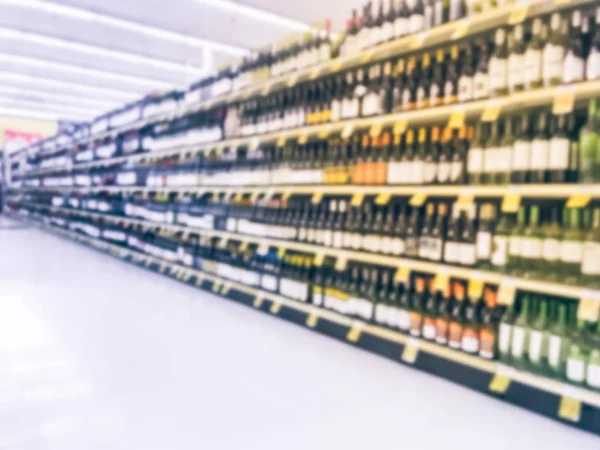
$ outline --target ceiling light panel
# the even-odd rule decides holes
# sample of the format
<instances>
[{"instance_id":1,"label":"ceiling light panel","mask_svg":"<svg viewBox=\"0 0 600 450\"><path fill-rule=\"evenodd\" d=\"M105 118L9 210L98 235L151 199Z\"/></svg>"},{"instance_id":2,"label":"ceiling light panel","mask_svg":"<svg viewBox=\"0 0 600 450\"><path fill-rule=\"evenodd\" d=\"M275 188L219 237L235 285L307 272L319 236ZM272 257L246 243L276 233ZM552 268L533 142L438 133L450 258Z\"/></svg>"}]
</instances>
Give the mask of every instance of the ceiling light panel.
<instances>
[{"instance_id":1,"label":"ceiling light panel","mask_svg":"<svg viewBox=\"0 0 600 450\"><path fill-rule=\"evenodd\" d=\"M104 108L66 105L62 105L54 103L35 100L21 99L15 98L13 97L0 95L0 105L15 107L19 107L34 108L46 111L71 114L74 115L79 115L90 118L98 116L105 112Z\"/></svg>"},{"instance_id":2,"label":"ceiling light panel","mask_svg":"<svg viewBox=\"0 0 600 450\"><path fill-rule=\"evenodd\" d=\"M16 117L30 119L50 121L68 120L78 122L85 122L89 119L76 114L72 115L67 113L62 113L43 111L33 108L8 106L0 104L0 116Z\"/></svg>"},{"instance_id":3,"label":"ceiling light panel","mask_svg":"<svg viewBox=\"0 0 600 450\"><path fill-rule=\"evenodd\" d=\"M226 44L158 27L132 21L82 8L75 7L44 0L0 0L0 5L10 5L25 9L42 12L83 22L97 24L118 29L125 30L159 40L163 40L191 47L204 48L239 56L249 53L246 48Z\"/></svg>"},{"instance_id":4,"label":"ceiling light panel","mask_svg":"<svg viewBox=\"0 0 600 450\"><path fill-rule=\"evenodd\" d=\"M49 101L61 104L66 104L88 106L105 110L114 109L122 106L122 103L117 101L107 101L107 100L91 98L87 96L77 95L59 94L45 91L34 88L23 88L11 86L4 84L0 84L0 95L7 95L15 97L40 101Z\"/></svg>"}]
</instances>

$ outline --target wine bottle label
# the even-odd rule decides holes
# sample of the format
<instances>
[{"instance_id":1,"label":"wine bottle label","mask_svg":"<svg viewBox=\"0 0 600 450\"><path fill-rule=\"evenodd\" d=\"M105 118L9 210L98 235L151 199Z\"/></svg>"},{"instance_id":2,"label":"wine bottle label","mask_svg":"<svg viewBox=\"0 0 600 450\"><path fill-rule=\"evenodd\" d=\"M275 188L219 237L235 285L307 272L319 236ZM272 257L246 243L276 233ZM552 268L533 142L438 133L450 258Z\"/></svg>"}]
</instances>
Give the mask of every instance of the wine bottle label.
<instances>
[{"instance_id":1,"label":"wine bottle label","mask_svg":"<svg viewBox=\"0 0 600 450\"><path fill-rule=\"evenodd\" d=\"M526 238L521 238L521 243L522 257L528 259L540 259L542 256L542 240L538 238L532 237Z\"/></svg>"},{"instance_id":2,"label":"wine bottle label","mask_svg":"<svg viewBox=\"0 0 600 450\"><path fill-rule=\"evenodd\" d=\"M542 353L543 333L537 330L533 330L530 332L530 336L528 354L530 362L537 363L541 360Z\"/></svg>"},{"instance_id":3,"label":"wine bottle label","mask_svg":"<svg viewBox=\"0 0 600 450\"><path fill-rule=\"evenodd\" d=\"M499 351L504 354L508 354L510 352L512 333L512 326L505 323L501 323L499 327L499 341L498 339L499 347Z\"/></svg>"},{"instance_id":4,"label":"wine bottle label","mask_svg":"<svg viewBox=\"0 0 600 450\"><path fill-rule=\"evenodd\" d=\"M392 254L396 256L404 254L405 250L405 241L402 239L397 237L392 239L392 243L391 248Z\"/></svg>"},{"instance_id":5,"label":"wine bottle label","mask_svg":"<svg viewBox=\"0 0 600 450\"><path fill-rule=\"evenodd\" d=\"M523 328L514 326L512 332L512 336L511 353L514 358L520 358L523 356L525 345L526 330Z\"/></svg>"},{"instance_id":6,"label":"wine bottle label","mask_svg":"<svg viewBox=\"0 0 600 450\"><path fill-rule=\"evenodd\" d=\"M333 247L336 248L342 248L343 245L344 233L340 231L335 231L333 234L333 240L332 238Z\"/></svg>"},{"instance_id":7,"label":"wine bottle label","mask_svg":"<svg viewBox=\"0 0 600 450\"><path fill-rule=\"evenodd\" d=\"M566 365L566 371L567 379L574 382L583 382L585 378L585 362L579 359L569 358Z\"/></svg>"},{"instance_id":8,"label":"wine bottle label","mask_svg":"<svg viewBox=\"0 0 600 450\"><path fill-rule=\"evenodd\" d=\"M565 48L561 46L548 43L544 48L543 53L543 76L545 85L549 85L551 80L561 79L563 74Z\"/></svg>"},{"instance_id":9,"label":"wine bottle label","mask_svg":"<svg viewBox=\"0 0 600 450\"><path fill-rule=\"evenodd\" d=\"M416 107L418 108L422 108L426 107L426 98L427 100L425 87L421 86L420 85L417 89L416 98Z\"/></svg>"},{"instance_id":10,"label":"wine bottle label","mask_svg":"<svg viewBox=\"0 0 600 450\"><path fill-rule=\"evenodd\" d=\"M442 89L440 85L433 83L430 87L430 91L429 100L430 106L437 106L440 102L440 98L442 93Z\"/></svg>"},{"instance_id":11,"label":"wine bottle label","mask_svg":"<svg viewBox=\"0 0 600 450\"><path fill-rule=\"evenodd\" d=\"M584 76L585 68L584 59L576 55L571 51L566 54L563 69L563 83L568 84L579 81L583 80Z\"/></svg>"},{"instance_id":12,"label":"wine bottle label","mask_svg":"<svg viewBox=\"0 0 600 450\"><path fill-rule=\"evenodd\" d=\"M461 247L460 243L453 241L448 241L445 246L444 253L444 260L449 263L457 263L460 259Z\"/></svg>"},{"instance_id":13,"label":"wine bottle label","mask_svg":"<svg viewBox=\"0 0 600 450\"><path fill-rule=\"evenodd\" d=\"M414 34L419 32L423 30L424 26L424 16L421 14L414 14L414 13L410 16L409 21L409 31L408 29L409 34Z\"/></svg>"},{"instance_id":14,"label":"wine bottle label","mask_svg":"<svg viewBox=\"0 0 600 450\"><path fill-rule=\"evenodd\" d=\"M550 140L550 146L549 165L550 169L555 170L567 170L569 166L569 158L570 142L568 138L564 137L557 137Z\"/></svg>"},{"instance_id":15,"label":"wine bottle label","mask_svg":"<svg viewBox=\"0 0 600 450\"><path fill-rule=\"evenodd\" d=\"M591 81L596 79L600 77L600 50L593 46L592 47L590 53L587 60L586 67L586 79Z\"/></svg>"},{"instance_id":16,"label":"wine bottle label","mask_svg":"<svg viewBox=\"0 0 600 450\"><path fill-rule=\"evenodd\" d=\"M492 174L498 171L498 149L495 147L490 147L483 151L484 162L484 166L483 171L485 173Z\"/></svg>"},{"instance_id":17,"label":"wine bottle label","mask_svg":"<svg viewBox=\"0 0 600 450\"><path fill-rule=\"evenodd\" d=\"M530 165L531 169L536 170L545 170L548 168L549 160L549 141L544 139L533 139L531 147L531 156Z\"/></svg>"},{"instance_id":18,"label":"wine bottle label","mask_svg":"<svg viewBox=\"0 0 600 450\"><path fill-rule=\"evenodd\" d=\"M450 179L451 167L451 163L448 161L440 161L437 165L437 181L440 183L447 183Z\"/></svg>"},{"instance_id":19,"label":"wine bottle label","mask_svg":"<svg viewBox=\"0 0 600 450\"><path fill-rule=\"evenodd\" d=\"M328 247L331 247L333 244L333 232L330 230L325 230L323 233L323 244Z\"/></svg>"},{"instance_id":20,"label":"wine bottle label","mask_svg":"<svg viewBox=\"0 0 600 450\"><path fill-rule=\"evenodd\" d=\"M600 388L600 365L590 363L587 368L587 372L586 381L589 386L596 388Z\"/></svg>"},{"instance_id":21,"label":"wine bottle label","mask_svg":"<svg viewBox=\"0 0 600 450\"><path fill-rule=\"evenodd\" d=\"M409 22L408 18L402 17L397 17L394 23L394 36L398 37L402 37L408 33L409 23Z\"/></svg>"},{"instance_id":22,"label":"wine bottle label","mask_svg":"<svg viewBox=\"0 0 600 450\"><path fill-rule=\"evenodd\" d=\"M411 312L410 315L410 334L415 337L419 337L421 334L423 317L420 313L416 312Z\"/></svg>"},{"instance_id":23,"label":"wine bottle label","mask_svg":"<svg viewBox=\"0 0 600 450\"><path fill-rule=\"evenodd\" d=\"M277 278L271 275L262 275L261 280L261 286L265 289L272 292L276 292L278 289L278 282Z\"/></svg>"},{"instance_id":24,"label":"wine bottle label","mask_svg":"<svg viewBox=\"0 0 600 450\"><path fill-rule=\"evenodd\" d=\"M386 21L383 26L381 34L381 40L383 41L387 41L391 39L394 35L394 23L390 21Z\"/></svg>"},{"instance_id":25,"label":"wine bottle label","mask_svg":"<svg viewBox=\"0 0 600 450\"><path fill-rule=\"evenodd\" d=\"M494 331L490 329L484 328L480 332L481 337L479 355L484 358L489 360L494 359L495 354L495 336Z\"/></svg>"},{"instance_id":26,"label":"wine bottle label","mask_svg":"<svg viewBox=\"0 0 600 450\"><path fill-rule=\"evenodd\" d=\"M429 161L424 164L423 182L427 184L431 183L435 180L437 171L437 165L435 162Z\"/></svg>"},{"instance_id":27,"label":"wine bottle label","mask_svg":"<svg viewBox=\"0 0 600 450\"><path fill-rule=\"evenodd\" d=\"M585 275L590 276L600 276L600 243L595 242L591 241L586 241L583 246L583 251L581 272Z\"/></svg>"},{"instance_id":28,"label":"wine bottle label","mask_svg":"<svg viewBox=\"0 0 600 450\"><path fill-rule=\"evenodd\" d=\"M409 88L404 88L403 92L402 93L402 105L403 109L408 109L411 99L411 93Z\"/></svg>"},{"instance_id":29,"label":"wine bottle label","mask_svg":"<svg viewBox=\"0 0 600 450\"><path fill-rule=\"evenodd\" d=\"M483 156L483 150L480 148L471 148L468 153L467 162L467 169L468 173L473 174L480 174L483 170L484 159Z\"/></svg>"},{"instance_id":30,"label":"wine bottle label","mask_svg":"<svg viewBox=\"0 0 600 450\"><path fill-rule=\"evenodd\" d=\"M489 78L487 73L481 72L477 72L474 77L474 85L473 98L477 99L488 97L490 88L489 85Z\"/></svg>"},{"instance_id":31,"label":"wine bottle label","mask_svg":"<svg viewBox=\"0 0 600 450\"><path fill-rule=\"evenodd\" d=\"M412 175L411 180L413 184L423 184L424 180L424 176L425 164L422 160L414 160L412 163L412 172L411 170Z\"/></svg>"},{"instance_id":32,"label":"wine bottle label","mask_svg":"<svg viewBox=\"0 0 600 450\"><path fill-rule=\"evenodd\" d=\"M404 331L408 331L410 327L411 323L411 319L410 314L409 312L403 309L400 309L397 316L398 326L400 330Z\"/></svg>"},{"instance_id":33,"label":"wine bottle label","mask_svg":"<svg viewBox=\"0 0 600 450\"><path fill-rule=\"evenodd\" d=\"M437 318L435 324L436 322L436 338L435 338L437 343L445 345L448 340L448 323L445 319L441 318Z\"/></svg>"},{"instance_id":34,"label":"wine bottle label","mask_svg":"<svg viewBox=\"0 0 600 450\"><path fill-rule=\"evenodd\" d=\"M579 264L582 262L583 252L583 243L576 241L561 241L561 247L560 258L562 262L567 263L575 264Z\"/></svg>"},{"instance_id":35,"label":"wine bottle label","mask_svg":"<svg viewBox=\"0 0 600 450\"><path fill-rule=\"evenodd\" d=\"M476 262L476 251L475 244L467 243L462 243L460 250L460 260L459 260L462 265L473 266Z\"/></svg>"},{"instance_id":36,"label":"wine bottle label","mask_svg":"<svg viewBox=\"0 0 600 450\"><path fill-rule=\"evenodd\" d=\"M331 118L332 122L336 122L340 120L341 118L341 104L340 100L336 99L334 99L331 104Z\"/></svg>"},{"instance_id":37,"label":"wine bottle label","mask_svg":"<svg viewBox=\"0 0 600 450\"><path fill-rule=\"evenodd\" d=\"M457 182L460 178L463 173L464 167L463 161L452 161L451 165L450 174L450 181L453 182Z\"/></svg>"},{"instance_id":38,"label":"wine bottle label","mask_svg":"<svg viewBox=\"0 0 600 450\"><path fill-rule=\"evenodd\" d=\"M430 245L430 240L428 236L423 236L419 239L418 252L418 256L421 258L425 259L429 259Z\"/></svg>"},{"instance_id":39,"label":"wine bottle label","mask_svg":"<svg viewBox=\"0 0 600 450\"><path fill-rule=\"evenodd\" d=\"M368 249L372 252L377 253L381 252L382 240L382 236L376 235L372 235L370 238L370 249Z\"/></svg>"},{"instance_id":40,"label":"wine bottle label","mask_svg":"<svg viewBox=\"0 0 600 450\"><path fill-rule=\"evenodd\" d=\"M456 322L451 322L449 326L449 347L456 349L460 349L462 344L462 338L463 328L461 324Z\"/></svg>"},{"instance_id":41,"label":"wine bottle label","mask_svg":"<svg viewBox=\"0 0 600 450\"><path fill-rule=\"evenodd\" d=\"M436 337L436 330L434 318L426 317L424 321L423 328L423 337L426 339L430 340L434 340Z\"/></svg>"},{"instance_id":42,"label":"wine bottle label","mask_svg":"<svg viewBox=\"0 0 600 450\"><path fill-rule=\"evenodd\" d=\"M375 310L375 320L376 322L381 324L385 323L386 313L385 308L386 310L386 305L380 303L376 305Z\"/></svg>"},{"instance_id":43,"label":"wine bottle label","mask_svg":"<svg viewBox=\"0 0 600 450\"><path fill-rule=\"evenodd\" d=\"M525 54L525 59L524 63L525 67L525 85L528 87L540 83L542 79L542 49L528 49Z\"/></svg>"},{"instance_id":44,"label":"wine bottle label","mask_svg":"<svg viewBox=\"0 0 600 450\"><path fill-rule=\"evenodd\" d=\"M508 238L505 236L500 236L496 235L498 236L493 236L493 251L491 257L491 263L496 267L504 267L507 262L508 242Z\"/></svg>"},{"instance_id":45,"label":"wine bottle label","mask_svg":"<svg viewBox=\"0 0 600 450\"><path fill-rule=\"evenodd\" d=\"M454 102L456 97L455 86L453 82L449 80L445 82L444 87L444 102L445 104L449 104Z\"/></svg>"},{"instance_id":46,"label":"wine bottle label","mask_svg":"<svg viewBox=\"0 0 600 450\"><path fill-rule=\"evenodd\" d=\"M458 84L458 102L466 102L472 100L474 96L474 78L469 76L460 76Z\"/></svg>"},{"instance_id":47,"label":"wine bottle label","mask_svg":"<svg viewBox=\"0 0 600 450\"><path fill-rule=\"evenodd\" d=\"M507 86L507 71L508 65L506 59L502 59L494 56L490 59L489 66L489 86L492 94L497 90L505 89Z\"/></svg>"},{"instance_id":48,"label":"wine bottle label","mask_svg":"<svg viewBox=\"0 0 600 450\"><path fill-rule=\"evenodd\" d=\"M560 257L561 253L561 244L559 240L552 238L547 238L549 239L544 239L543 244L543 248L542 253L544 261L553 262L557 261Z\"/></svg>"},{"instance_id":49,"label":"wine bottle label","mask_svg":"<svg viewBox=\"0 0 600 450\"><path fill-rule=\"evenodd\" d=\"M352 248L357 250L361 248L363 240L362 241L362 237L360 233L354 233L352 236Z\"/></svg>"},{"instance_id":50,"label":"wine bottle label","mask_svg":"<svg viewBox=\"0 0 600 450\"><path fill-rule=\"evenodd\" d=\"M479 352L480 343L478 334L473 330L467 327L464 331L462 339L462 350L468 353L474 354Z\"/></svg>"},{"instance_id":51,"label":"wine bottle label","mask_svg":"<svg viewBox=\"0 0 600 450\"><path fill-rule=\"evenodd\" d=\"M313 304L317 306L321 306L323 303L323 298L322 289L319 287L314 286L316 287L313 287Z\"/></svg>"},{"instance_id":52,"label":"wine bottle label","mask_svg":"<svg viewBox=\"0 0 600 450\"><path fill-rule=\"evenodd\" d=\"M559 336L551 335L549 339L548 358L548 362L551 367L555 369L560 368L560 363L562 351L562 338Z\"/></svg>"},{"instance_id":53,"label":"wine bottle label","mask_svg":"<svg viewBox=\"0 0 600 450\"><path fill-rule=\"evenodd\" d=\"M351 248L352 246L352 244L353 234L349 232L344 232L343 235L343 248Z\"/></svg>"},{"instance_id":54,"label":"wine bottle label","mask_svg":"<svg viewBox=\"0 0 600 450\"><path fill-rule=\"evenodd\" d=\"M429 258L433 261L441 261L442 259L443 247L443 240L440 238L434 238L430 239L430 245Z\"/></svg>"},{"instance_id":55,"label":"wine bottle label","mask_svg":"<svg viewBox=\"0 0 600 450\"><path fill-rule=\"evenodd\" d=\"M491 232L487 231L481 231L477 233L476 242L476 254L478 260L489 260L491 256L492 244L492 236Z\"/></svg>"},{"instance_id":56,"label":"wine bottle label","mask_svg":"<svg viewBox=\"0 0 600 450\"><path fill-rule=\"evenodd\" d=\"M512 147L507 146L497 148L496 159L496 172L502 173L506 173L510 172L511 168Z\"/></svg>"},{"instance_id":57,"label":"wine bottle label","mask_svg":"<svg viewBox=\"0 0 600 450\"><path fill-rule=\"evenodd\" d=\"M529 170L530 166L531 156L530 158L531 143L528 141L518 140L513 144L512 163L512 169L515 171L525 171Z\"/></svg>"},{"instance_id":58,"label":"wine bottle label","mask_svg":"<svg viewBox=\"0 0 600 450\"><path fill-rule=\"evenodd\" d=\"M508 63L508 82L509 88L511 92L515 90L515 88L524 84L524 74L525 64L524 55L520 54L512 53L509 58Z\"/></svg>"}]
</instances>

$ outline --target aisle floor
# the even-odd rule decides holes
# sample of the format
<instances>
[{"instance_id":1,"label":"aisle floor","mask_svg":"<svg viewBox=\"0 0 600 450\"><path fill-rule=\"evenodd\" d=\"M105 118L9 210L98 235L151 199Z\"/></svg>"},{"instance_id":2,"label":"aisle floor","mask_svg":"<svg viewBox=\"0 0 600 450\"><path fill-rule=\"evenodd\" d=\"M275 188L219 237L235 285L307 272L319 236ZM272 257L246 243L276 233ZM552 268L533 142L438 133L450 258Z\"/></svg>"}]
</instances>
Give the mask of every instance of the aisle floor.
<instances>
[{"instance_id":1,"label":"aisle floor","mask_svg":"<svg viewBox=\"0 0 600 450\"><path fill-rule=\"evenodd\" d=\"M90 450L94 449L161 450L334 450L411 448L416 449L449 448L498 450L531 448L599 450L599 438L363 351L135 267L53 235L31 228L20 230L0 230L0 450Z\"/></svg>"}]
</instances>

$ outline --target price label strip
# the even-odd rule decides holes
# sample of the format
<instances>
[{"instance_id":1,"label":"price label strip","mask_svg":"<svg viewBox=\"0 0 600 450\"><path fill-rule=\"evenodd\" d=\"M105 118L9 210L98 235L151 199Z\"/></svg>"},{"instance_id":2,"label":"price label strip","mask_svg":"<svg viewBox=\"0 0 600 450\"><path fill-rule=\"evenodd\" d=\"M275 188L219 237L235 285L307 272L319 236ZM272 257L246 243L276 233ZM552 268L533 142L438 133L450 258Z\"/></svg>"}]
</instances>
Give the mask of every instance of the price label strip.
<instances>
[{"instance_id":1,"label":"price label strip","mask_svg":"<svg viewBox=\"0 0 600 450\"><path fill-rule=\"evenodd\" d=\"M569 197L566 204L566 208L584 208L590 203L592 196L588 194L576 194Z\"/></svg>"},{"instance_id":2,"label":"price label strip","mask_svg":"<svg viewBox=\"0 0 600 450\"><path fill-rule=\"evenodd\" d=\"M443 292L446 288L449 282L450 277L448 273L437 273L434 280L434 290Z\"/></svg>"},{"instance_id":3,"label":"price label strip","mask_svg":"<svg viewBox=\"0 0 600 450\"><path fill-rule=\"evenodd\" d=\"M214 281L212 287L212 291L213 293L217 293L221 288L222 285L221 282L217 281Z\"/></svg>"},{"instance_id":4,"label":"price label strip","mask_svg":"<svg viewBox=\"0 0 600 450\"><path fill-rule=\"evenodd\" d=\"M557 95L554 97L552 110L554 115L560 115L567 114L573 111L575 103L575 90L571 87L558 87L557 90Z\"/></svg>"},{"instance_id":5,"label":"price label strip","mask_svg":"<svg viewBox=\"0 0 600 450\"><path fill-rule=\"evenodd\" d=\"M351 201L351 206L353 206L357 207L361 206L364 200L365 195L362 193L357 193L353 195Z\"/></svg>"},{"instance_id":6,"label":"price label strip","mask_svg":"<svg viewBox=\"0 0 600 450\"><path fill-rule=\"evenodd\" d=\"M509 306L513 304L515 299L516 291L516 287L512 284L501 283L498 292L497 298L500 305L504 305Z\"/></svg>"},{"instance_id":7,"label":"price label strip","mask_svg":"<svg viewBox=\"0 0 600 450\"><path fill-rule=\"evenodd\" d=\"M278 302L273 302L270 307L270 312L273 314L277 314L280 312L282 304Z\"/></svg>"},{"instance_id":8,"label":"price label strip","mask_svg":"<svg viewBox=\"0 0 600 450\"><path fill-rule=\"evenodd\" d=\"M380 135L383 127L382 123L376 123L370 128L370 132L369 133L371 137L376 137Z\"/></svg>"},{"instance_id":9,"label":"price label strip","mask_svg":"<svg viewBox=\"0 0 600 450\"><path fill-rule=\"evenodd\" d=\"M580 299L577 311L577 319L592 322L597 322L599 317L600 311L600 299L589 296L584 293L584 296Z\"/></svg>"},{"instance_id":10,"label":"price label strip","mask_svg":"<svg viewBox=\"0 0 600 450\"><path fill-rule=\"evenodd\" d=\"M342 271L346 270L348 262L346 257L344 255L340 255L336 260L335 266L335 270L338 271Z\"/></svg>"},{"instance_id":11,"label":"price label strip","mask_svg":"<svg viewBox=\"0 0 600 450\"><path fill-rule=\"evenodd\" d=\"M318 320L319 318L317 314L313 312L314 313L309 314L306 321L306 326L313 329L317 326Z\"/></svg>"},{"instance_id":12,"label":"price label strip","mask_svg":"<svg viewBox=\"0 0 600 450\"><path fill-rule=\"evenodd\" d=\"M514 193L509 193L504 196L503 201L501 207L502 211L508 213L513 213L517 212L520 206L521 202L521 195Z\"/></svg>"},{"instance_id":13,"label":"price label strip","mask_svg":"<svg viewBox=\"0 0 600 450\"><path fill-rule=\"evenodd\" d=\"M412 196L409 202L410 206L421 206L424 204L428 197L426 193L417 193Z\"/></svg>"},{"instance_id":14,"label":"price label strip","mask_svg":"<svg viewBox=\"0 0 600 450\"><path fill-rule=\"evenodd\" d=\"M563 396L560 401L558 412L558 416L562 419L567 420L573 422L579 422L581 417L581 401L571 397Z\"/></svg>"},{"instance_id":15,"label":"price label strip","mask_svg":"<svg viewBox=\"0 0 600 450\"><path fill-rule=\"evenodd\" d=\"M528 14L529 4L526 4L521 6L517 6L512 9L510 14L508 18L508 25L515 25L520 23L524 21Z\"/></svg>"},{"instance_id":16,"label":"price label strip","mask_svg":"<svg viewBox=\"0 0 600 450\"><path fill-rule=\"evenodd\" d=\"M511 380L507 375L496 373L493 377L489 385L489 390L497 394L505 394L510 386Z\"/></svg>"},{"instance_id":17,"label":"price label strip","mask_svg":"<svg viewBox=\"0 0 600 450\"><path fill-rule=\"evenodd\" d=\"M468 292L468 296L473 299L477 299L481 298L483 292L484 282L481 280L476 279L472 279L470 280L469 281Z\"/></svg>"},{"instance_id":18,"label":"price label strip","mask_svg":"<svg viewBox=\"0 0 600 450\"><path fill-rule=\"evenodd\" d=\"M314 259L314 263L315 267L319 267L322 266L323 262L324 262L325 254L322 252L317 252Z\"/></svg>"},{"instance_id":19,"label":"price label strip","mask_svg":"<svg viewBox=\"0 0 600 450\"><path fill-rule=\"evenodd\" d=\"M418 356L419 348L419 341L415 339L411 338L407 342L404 347L401 357L402 361L410 364L414 364Z\"/></svg>"},{"instance_id":20,"label":"price label strip","mask_svg":"<svg viewBox=\"0 0 600 450\"><path fill-rule=\"evenodd\" d=\"M407 129L408 125L408 120L404 119L399 119L401 120L396 121L393 128L393 132L395 135L399 135L404 133Z\"/></svg>"},{"instance_id":21,"label":"price label strip","mask_svg":"<svg viewBox=\"0 0 600 450\"><path fill-rule=\"evenodd\" d=\"M377 205L382 206L388 204L391 199L391 194L389 193L381 193L376 197L375 202Z\"/></svg>"},{"instance_id":22,"label":"price label strip","mask_svg":"<svg viewBox=\"0 0 600 450\"><path fill-rule=\"evenodd\" d=\"M312 197L311 202L313 204L318 204L322 201L323 197L323 192L321 191L317 191L319 192L314 193Z\"/></svg>"},{"instance_id":23,"label":"price label strip","mask_svg":"<svg viewBox=\"0 0 600 450\"><path fill-rule=\"evenodd\" d=\"M354 343L358 342L361 336L363 326L361 325L353 325L348 332L346 336L346 339L350 342Z\"/></svg>"},{"instance_id":24,"label":"price label strip","mask_svg":"<svg viewBox=\"0 0 600 450\"><path fill-rule=\"evenodd\" d=\"M348 123L350 124L346 124L341 134L342 138L346 139L350 137L352 134L354 130L354 124L352 123Z\"/></svg>"},{"instance_id":25,"label":"price label strip","mask_svg":"<svg viewBox=\"0 0 600 450\"><path fill-rule=\"evenodd\" d=\"M406 267L402 267L398 268L395 274L394 279L396 282L400 282L405 283L409 281L411 270L410 272L410 268Z\"/></svg>"},{"instance_id":26,"label":"price label strip","mask_svg":"<svg viewBox=\"0 0 600 450\"><path fill-rule=\"evenodd\" d=\"M465 124L466 111L465 110L461 108L462 109L457 109L452 112L449 118L448 125L448 127L453 129L460 128Z\"/></svg>"},{"instance_id":27,"label":"price label strip","mask_svg":"<svg viewBox=\"0 0 600 450\"><path fill-rule=\"evenodd\" d=\"M221 289L221 294L223 295L227 295L229 292L231 288L231 284L227 283L224 283Z\"/></svg>"},{"instance_id":28,"label":"price label strip","mask_svg":"<svg viewBox=\"0 0 600 450\"><path fill-rule=\"evenodd\" d=\"M459 21L458 21L451 37L452 40L456 40L460 39L465 36L468 32L470 27L470 20L468 19L464 19Z\"/></svg>"},{"instance_id":29,"label":"price label strip","mask_svg":"<svg viewBox=\"0 0 600 450\"><path fill-rule=\"evenodd\" d=\"M256 308L260 308L263 302L263 298L260 296L256 296L253 301L253 307Z\"/></svg>"},{"instance_id":30,"label":"price label strip","mask_svg":"<svg viewBox=\"0 0 600 450\"><path fill-rule=\"evenodd\" d=\"M483 122L493 122L497 120L500 114L501 110L501 103L497 100L491 100L486 107L483 112L480 120Z\"/></svg>"}]
</instances>

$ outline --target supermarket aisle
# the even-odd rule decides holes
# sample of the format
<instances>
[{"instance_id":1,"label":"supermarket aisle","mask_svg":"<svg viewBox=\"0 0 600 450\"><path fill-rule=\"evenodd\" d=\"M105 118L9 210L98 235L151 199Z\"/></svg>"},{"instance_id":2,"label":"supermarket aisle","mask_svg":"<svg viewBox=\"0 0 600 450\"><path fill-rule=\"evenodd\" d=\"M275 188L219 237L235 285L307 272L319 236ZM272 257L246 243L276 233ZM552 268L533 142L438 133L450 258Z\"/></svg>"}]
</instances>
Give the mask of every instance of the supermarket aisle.
<instances>
[{"instance_id":1,"label":"supermarket aisle","mask_svg":"<svg viewBox=\"0 0 600 450\"><path fill-rule=\"evenodd\" d=\"M98 449L245 450L385 449L408 445L414 450L438 447L502 449L598 449L600 438L573 429L351 347L164 278L35 229L17 230L0 229L0 287L0 450Z\"/></svg>"}]
</instances>

